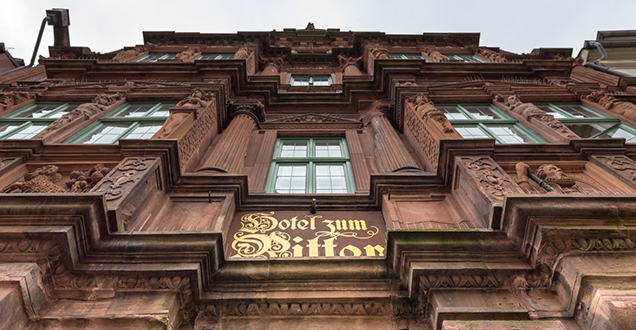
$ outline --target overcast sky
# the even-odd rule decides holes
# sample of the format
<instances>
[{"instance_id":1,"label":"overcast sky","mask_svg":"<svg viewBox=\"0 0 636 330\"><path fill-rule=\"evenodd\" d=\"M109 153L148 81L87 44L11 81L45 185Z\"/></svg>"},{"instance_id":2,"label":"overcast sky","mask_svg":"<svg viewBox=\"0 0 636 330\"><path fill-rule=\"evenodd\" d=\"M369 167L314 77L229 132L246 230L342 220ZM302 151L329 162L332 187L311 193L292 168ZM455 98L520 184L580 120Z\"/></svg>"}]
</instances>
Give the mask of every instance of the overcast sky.
<instances>
[{"instance_id":1,"label":"overcast sky","mask_svg":"<svg viewBox=\"0 0 636 330\"><path fill-rule=\"evenodd\" d=\"M182 0L124 1L117 0L101 1L75 0L0 0L0 42L4 42L13 56L30 61L41 21L45 16L45 9L66 8L70 10L70 37L72 46L86 46L97 52L106 52L143 43L142 31L163 31L221 33L234 33L238 31L268 31L286 28L304 28L310 20L318 28L339 28L344 31L381 31L390 34L420 34L424 32L481 32L480 46L496 46L516 53L527 53L538 47L554 47L573 48L576 56L585 41L595 39L597 30L612 30L635 29L636 1L541 0L529 1L450 0L390 1L383 0L349 1L344 0L246 1L233 0L215 1ZM39 54L48 57L48 46L53 44L53 27L46 26Z\"/></svg>"}]
</instances>

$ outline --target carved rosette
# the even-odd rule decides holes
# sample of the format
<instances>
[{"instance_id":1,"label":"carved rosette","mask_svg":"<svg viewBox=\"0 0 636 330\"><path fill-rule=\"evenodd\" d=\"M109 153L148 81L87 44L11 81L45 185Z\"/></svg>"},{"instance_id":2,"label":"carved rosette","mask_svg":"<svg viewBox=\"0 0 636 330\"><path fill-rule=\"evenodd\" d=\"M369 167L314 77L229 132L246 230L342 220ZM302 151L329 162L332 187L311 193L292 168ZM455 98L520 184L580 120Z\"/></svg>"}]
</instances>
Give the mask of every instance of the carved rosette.
<instances>
[{"instance_id":1,"label":"carved rosette","mask_svg":"<svg viewBox=\"0 0 636 330\"><path fill-rule=\"evenodd\" d=\"M123 50L118 53L111 59L120 63L125 62L129 62L134 59L140 56L144 55L148 53L148 48L146 47L137 47L127 50Z\"/></svg>"},{"instance_id":2,"label":"carved rosette","mask_svg":"<svg viewBox=\"0 0 636 330\"><path fill-rule=\"evenodd\" d=\"M405 120L406 133L412 140L412 142L416 148L416 153L428 163L434 171L437 169L439 154L439 141L443 138L461 138L461 136L452 126L446 117L440 110L436 109L434 103L429 100L423 93L406 99Z\"/></svg>"}]
</instances>

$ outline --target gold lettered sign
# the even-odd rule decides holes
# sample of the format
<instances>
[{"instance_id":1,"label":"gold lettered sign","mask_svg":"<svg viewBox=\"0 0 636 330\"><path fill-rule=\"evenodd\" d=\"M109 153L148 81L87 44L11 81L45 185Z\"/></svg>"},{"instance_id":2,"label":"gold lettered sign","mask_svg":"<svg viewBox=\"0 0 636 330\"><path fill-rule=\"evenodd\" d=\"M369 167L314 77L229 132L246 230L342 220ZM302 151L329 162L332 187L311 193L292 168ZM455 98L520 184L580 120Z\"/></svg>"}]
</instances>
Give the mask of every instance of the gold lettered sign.
<instances>
[{"instance_id":1,"label":"gold lettered sign","mask_svg":"<svg viewBox=\"0 0 636 330\"><path fill-rule=\"evenodd\" d=\"M228 258L233 259L313 258L384 258L386 246L386 228L380 212L320 212L316 215L301 211L270 211L268 212L241 212L236 214L230 227L226 242L226 252Z\"/></svg>"}]
</instances>

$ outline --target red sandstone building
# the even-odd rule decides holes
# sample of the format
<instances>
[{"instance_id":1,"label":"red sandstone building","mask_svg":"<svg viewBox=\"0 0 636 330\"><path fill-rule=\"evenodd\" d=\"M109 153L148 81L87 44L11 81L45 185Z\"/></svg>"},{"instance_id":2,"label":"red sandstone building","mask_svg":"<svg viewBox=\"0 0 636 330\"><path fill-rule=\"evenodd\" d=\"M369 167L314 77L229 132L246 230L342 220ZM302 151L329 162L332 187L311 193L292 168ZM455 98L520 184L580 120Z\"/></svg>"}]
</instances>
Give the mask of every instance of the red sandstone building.
<instances>
[{"instance_id":1,"label":"red sandstone building","mask_svg":"<svg viewBox=\"0 0 636 330\"><path fill-rule=\"evenodd\" d=\"M56 30L57 42L39 65L0 75L0 297L1 329L630 329L636 327L635 309L636 127L636 78L604 72L570 57L572 49L540 49L521 55L479 45L479 33L430 33L407 35L317 29L311 23L305 29L227 34L144 32L144 44L102 54L68 44L68 31Z\"/></svg>"}]
</instances>

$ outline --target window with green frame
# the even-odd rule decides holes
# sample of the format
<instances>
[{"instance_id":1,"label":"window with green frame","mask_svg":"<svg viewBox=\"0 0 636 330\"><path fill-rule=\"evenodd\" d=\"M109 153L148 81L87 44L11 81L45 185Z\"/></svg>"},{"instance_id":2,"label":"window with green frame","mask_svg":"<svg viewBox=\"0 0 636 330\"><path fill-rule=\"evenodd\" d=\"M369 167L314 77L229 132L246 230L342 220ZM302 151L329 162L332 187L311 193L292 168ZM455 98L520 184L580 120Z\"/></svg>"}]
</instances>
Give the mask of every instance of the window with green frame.
<instances>
[{"instance_id":1,"label":"window with green frame","mask_svg":"<svg viewBox=\"0 0 636 330\"><path fill-rule=\"evenodd\" d=\"M75 109L81 103L45 103L39 102L24 107L0 118L0 139L30 139L36 135L57 119Z\"/></svg>"},{"instance_id":2,"label":"window with green frame","mask_svg":"<svg viewBox=\"0 0 636 330\"><path fill-rule=\"evenodd\" d=\"M175 105L175 103L128 103L123 105L112 113L102 118L97 122L90 126L71 138L65 143L90 144L111 144L116 142L121 139L149 139L159 130L169 115L169 109Z\"/></svg>"},{"instance_id":3,"label":"window with green frame","mask_svg":"<svg viewBox=\"0 0 636 330\"><path fill-rule=\"evenodd\" d=\"M337 194L352 193L356 190L346 143L344 138L278 138L271 166L266 189L267 193L298 194L310 193L327 194Z\"/></svg>"},{"instance_id":4,"label":"window with green frame","mask_svg":"<svg viewBox=\"0 0 636 330\"><path fill-rule=\"evenodd\" d=\"M290 83L291 86L332 86L332 79L330 75L301 76L292 75Z\"/></svg>"},{"instance_id":5,"label":"window with green frame","mask_svg":"<svg viewBox=\"0 0 636 330\"><path fill-rule=\"evenodd\" d=\"M444 113L458 133L465 138L494 138L498 144L531 143L546 143L547 141L527 128L518 123L517 121L492 105L488 104L473 104L451 105L440 104L435 107Z\"/></svg>"},{"instance_id":6,"label":"window with green frame","mask_svg":"<svg viewBox=\"0 0 636 330\"><path fill-rule=\"evenodd\" d=\"M388 55L390 59L413 59L424 60L427 62L429 61L426 57L420 54L402 54L392 53Z\"/></svg>"},{"instance_id":7,"label":"window with green frame","mask_svg":"<svg viewBox=\"0 0 636 330\"><path fill-rule=\"evenodd\" d=\"M178 54L174 53L169 54L163 53L158 53L156 54L148 54L134 60L133 62L157 62L158 60L173 59Z\"/></svg>"},{"instance_id":8,"label":"window with green frame","mask_svg":"<svg viewBox=\"0 0 636 330\"><path fill-rule=\"evenodd\" d=\"M195 60L214 60L229 59L233 59L234 57L234 53L226 53L224 54L202 54L198 56Z\"/></svg>"},{"instance_id":9,"label":"window with green frame","mask_svg":"<svg viewBox=\"0 0 636 330\"><path fill-rule=\"evenodd\" d=\"M454 54L444 54L449 60L453 60L462 61L466 63L487 63L488 61L479 57L479 56L474 55Z\"/></svg>"},{"instance_id":10,"label":"window with green frame","mask_svg":"<svg viewBox=\"0 0 636 330\"><path fill-rule=\"evenodd\" d=\"M535 105L547 113L552 115L580 137L583 138L625 138L627 143L636 143L636 128L628 124L622 123L620 119L613 117L579 103L536 103Z\"/></svg>"}]
</instances>

